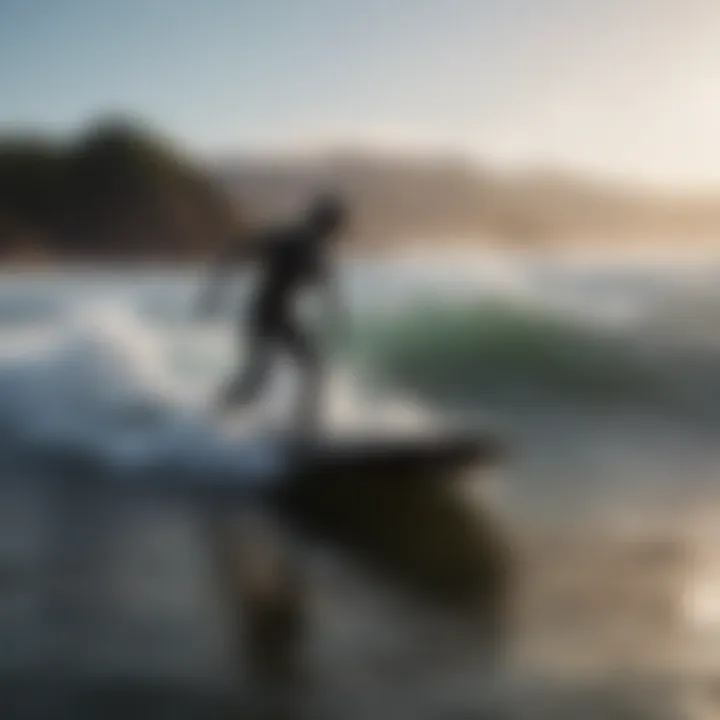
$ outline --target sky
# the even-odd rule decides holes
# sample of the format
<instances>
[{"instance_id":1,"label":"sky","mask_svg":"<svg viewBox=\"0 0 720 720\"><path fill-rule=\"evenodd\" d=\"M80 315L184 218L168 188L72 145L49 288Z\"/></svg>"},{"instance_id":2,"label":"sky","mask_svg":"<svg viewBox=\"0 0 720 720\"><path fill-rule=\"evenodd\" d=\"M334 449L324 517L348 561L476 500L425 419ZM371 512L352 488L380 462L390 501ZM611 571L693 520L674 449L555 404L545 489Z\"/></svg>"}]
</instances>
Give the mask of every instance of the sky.
<instances>
[{"instance_id":1,"label":"sky","mask_svg":"<svg viewBox=\"0 0 720 720\"><path fill-rule=\"evenodd\" d=\"M94 117L117 112L139 117L196 151L210 156L250 152L305 152L340 146L409 152L452 152L509 167L546 166L673 186L720 184L720 0L0 0L0 130L32 128L62 133L75 132Z\"/></svg>"}]
</instances>

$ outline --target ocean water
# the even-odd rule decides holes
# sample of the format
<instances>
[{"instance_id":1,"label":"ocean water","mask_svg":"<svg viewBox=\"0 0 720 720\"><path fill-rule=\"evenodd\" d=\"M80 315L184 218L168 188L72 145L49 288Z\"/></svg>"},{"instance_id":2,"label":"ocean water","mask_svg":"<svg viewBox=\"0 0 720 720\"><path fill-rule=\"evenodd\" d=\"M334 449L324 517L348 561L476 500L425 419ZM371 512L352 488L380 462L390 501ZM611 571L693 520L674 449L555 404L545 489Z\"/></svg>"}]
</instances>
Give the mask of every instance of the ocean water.
<instances>
[{"instance_id":1,"label":"ocean water","mask_svg":"<svg viewBox=\"0 0 720 720\"><path fill-rule=\"evenodd\" d=\"M720 297L720 259L618 258L491 253L470 257L425 257L348 263L343 269L350 323L343 333L326 339L331 366L327 413L330 430L439 426L457 420L497 429L512 449L506 464L480 487L481 499L502 522L518 569L507 658L502 668L488 671L480 637L460 621L431 614L326 548L299 547L313 606L309 664L314 675L312 690L291 702L292 711L313 717L708 718L720 713L720 552L718 548ZM193 313L203 273L169 270L140 272L64 271L0 275L0 437L3 497L0 514L0 666L8 678L51 662L90 669L103 678L139 676L149 682L216 683L228 677L227 629L202 548L202 530L191 507L157 500L142 502L99 489L98 472L123 479L162 466L202 475L222 472L271 483L280 457L256 438L240 444L212 422L209 402L244 354L236 315L246 288L241 282L218 317L204 320ZM242 418L240 432L281 428L297 386L292 367L279 367L265 402ZM101 578L68 595L52 584L58 566L80 559L102 565ZM52 490L60 461L93 458L93 471L74 496ZM41 717L45 707L38 699L26 700L15 716ZM70 550L57 544L70 536Z\"/></svg>"}]
</instances>

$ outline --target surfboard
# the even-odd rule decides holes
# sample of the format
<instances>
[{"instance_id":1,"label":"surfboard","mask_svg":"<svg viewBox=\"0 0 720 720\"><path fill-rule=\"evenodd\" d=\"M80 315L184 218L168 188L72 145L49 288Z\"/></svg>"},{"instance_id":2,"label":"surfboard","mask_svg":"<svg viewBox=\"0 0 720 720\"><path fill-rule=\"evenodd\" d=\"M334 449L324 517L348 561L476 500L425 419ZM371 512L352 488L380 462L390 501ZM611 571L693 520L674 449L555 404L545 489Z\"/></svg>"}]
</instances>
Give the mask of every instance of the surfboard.
<instances>
[{"instance_id":1,"label":"surfboard","mask_svg":"<svg viewBox=\"0 0 720 720\"><path fill-rule=\"evenodd\" d=\"M153 435L136 444L132 451L110 452L110 448L62 446L42 454L57 473L72 478L88 478L88 482L134 487L148 493L156 492L236 507L277 496L302 486L312 486L317 492L328 486L385 483L404 488L403 493L422 483L445 483L455 481L465 469L482 469L501 460L506 452L498 438L490 431L443 426L439 429L357 428L337 427L300 432L289 429L242 425L241 431L216 432L212 427L191 428L179 438L172 435L166 443Z\"/></svg>"},{"instance_id":2,"label":"surfboard","mask_svg":"<svg viewBox=\"0 0 720 720\"><path fill-rule=\"evenodd\" d=\"M498 462L505 452L498 438L489 433L449 430L444 432L424 433L351 433L319 435L315 437L286 437L284 444L290 466L298 476L314 475L336 477L338 482L349 475L370 477L380 474L392 480L434 477L439 479L452 477L453 471L464 467L489 465Z\"/></svg>"}]
</instances>

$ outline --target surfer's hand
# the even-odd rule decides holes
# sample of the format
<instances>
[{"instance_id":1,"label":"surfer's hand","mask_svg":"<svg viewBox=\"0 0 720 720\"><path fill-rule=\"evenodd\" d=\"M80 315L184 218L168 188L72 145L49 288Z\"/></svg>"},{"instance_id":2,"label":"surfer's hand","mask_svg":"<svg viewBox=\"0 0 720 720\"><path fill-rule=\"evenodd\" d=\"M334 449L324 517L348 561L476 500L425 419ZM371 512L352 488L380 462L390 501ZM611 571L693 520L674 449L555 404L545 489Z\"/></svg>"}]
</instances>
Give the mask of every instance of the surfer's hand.
<instances>
[{"instance_id":1,"label":"surfer's hand","mask_svg":"<svg viewBox=\"0 0 720 720\"><path fill-rule=\"evenodd\" d=\"M202 294L195 307L195 316L199 319L207 319L216 313L218 309L217 294L210 291Z\"/></svg>"},{"instance_id":2,"label":"surfer's hand","mask_svg":"<svg viewBox=\"0 0 720 720\"><path fill-rule=\"evenodd\" d=\"M325 321L325 331L328 343L334 352L340 350L348 344L351 330L350 319L345 309L340 303L328 306Z\"/></svg>"}]
</instances>

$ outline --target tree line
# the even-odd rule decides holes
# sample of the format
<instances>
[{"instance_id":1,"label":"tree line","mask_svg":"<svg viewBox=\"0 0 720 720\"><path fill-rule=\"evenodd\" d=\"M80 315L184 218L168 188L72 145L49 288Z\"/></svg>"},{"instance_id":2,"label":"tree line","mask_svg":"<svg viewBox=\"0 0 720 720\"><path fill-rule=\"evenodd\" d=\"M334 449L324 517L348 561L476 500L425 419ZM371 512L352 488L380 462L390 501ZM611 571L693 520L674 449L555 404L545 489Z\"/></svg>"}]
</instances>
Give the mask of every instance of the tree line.
<instances>
[{"instance_id":1,"label":"tree line","mask_svg":"<svg viewBox=\"0 0 720 720\"><path fill-rule=\"evenodd\" d=\"M237 222L236 211L229 199L201 165L182 153L164 138L135 124L121 121L103 121L95 124L68 141L61 142L39 135L10 135L0 139L0 254L3 259L32 258L73 260L190 259L206 256L233 231Z\"/></svg>"}]
</instances>

